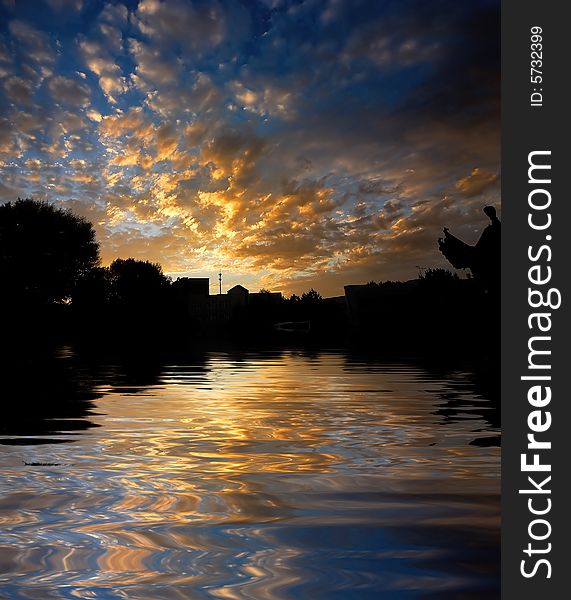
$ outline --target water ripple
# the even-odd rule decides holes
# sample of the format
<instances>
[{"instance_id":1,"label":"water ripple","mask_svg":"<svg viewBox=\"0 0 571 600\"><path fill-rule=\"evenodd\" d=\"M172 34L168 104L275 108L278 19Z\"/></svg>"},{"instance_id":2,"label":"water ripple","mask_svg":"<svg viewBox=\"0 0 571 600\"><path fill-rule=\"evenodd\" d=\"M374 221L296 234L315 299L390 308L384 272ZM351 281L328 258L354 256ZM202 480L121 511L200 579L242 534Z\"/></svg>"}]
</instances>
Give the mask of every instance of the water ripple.
<instances>
[{"instance_id":1,"label":"water ripple","mask_svg":"<svg viewBox=\"0 0 571 600\"><path fill-rule=\"evenodd\" d=\"M139 379L118 365L79 370L82 391L90 380L88 426L79 437L60 423L45 439L13 428L0 441L5 442L0 485L0 594L9 598L132 598L315 599L455 597L499 597L499 448L473 441L498 438L495 403L480 390L471 370L438 373L412 364L389 364L351 358L339 352L316 355L288 352L280 354L235 356L218 352L205 356L199 364L164 365Z\"/></svg>"}]
</instances>

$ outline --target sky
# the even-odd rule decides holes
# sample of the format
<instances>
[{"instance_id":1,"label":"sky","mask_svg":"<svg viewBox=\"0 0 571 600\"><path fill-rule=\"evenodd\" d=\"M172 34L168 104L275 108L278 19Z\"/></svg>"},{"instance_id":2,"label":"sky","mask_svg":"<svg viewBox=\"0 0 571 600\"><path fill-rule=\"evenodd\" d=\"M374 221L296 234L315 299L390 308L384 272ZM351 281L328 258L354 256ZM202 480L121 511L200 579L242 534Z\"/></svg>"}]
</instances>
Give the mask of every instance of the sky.
<instances>
[{"instance_id":1,"label":"sky","mask_svg":"<svg viewBox=\"0 0 571 600\"><path fill-rule=\"evenodd\" d=\"M436 244L443 226L471 244L488 222L481 208L490 203L500 208L500 0L137 0L110 2L95 0L0 0L0 203L31 196L73 210L93 223L101 248L102 265L126 257L159 262L169 276L208 276L214 293L220 269L226 289L239 282L254 291L264 288L291 294L314 288L326 296L342 294L344 284L416 278L420 269L447 266Z\"/></svg>"}]
</instances>

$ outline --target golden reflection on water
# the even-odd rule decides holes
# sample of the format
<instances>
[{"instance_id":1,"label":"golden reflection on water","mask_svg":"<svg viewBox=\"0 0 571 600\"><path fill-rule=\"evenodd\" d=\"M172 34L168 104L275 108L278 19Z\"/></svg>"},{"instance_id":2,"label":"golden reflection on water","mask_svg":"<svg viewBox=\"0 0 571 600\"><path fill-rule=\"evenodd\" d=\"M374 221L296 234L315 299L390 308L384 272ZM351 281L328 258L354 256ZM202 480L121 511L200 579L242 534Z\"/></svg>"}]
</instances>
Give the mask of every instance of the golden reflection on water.
<instances>
[{"instance_id":1,"label":"golden reflection on water","mask_svg":"<svg viewBox=\"0 0 571 600\"><path fill-rule=\"evenodd\" d=\"M491 598L496 594L499 515L499 448L472 445L473 439L498 435L496 424L486 417L489 405L470 382L469 372L448 373L445 379L419 367L352 360L340 352L312 356L292 352L269 356L210 354L198 365L165 365L153 382L122 384L113 366L99 373L97 408L89 420L100 426L80 434L57 435L74 443L3 447L0 509L0 590L9 597L148 598L379 598L381 593L414 597L429 588L444 598L459 591L481 590ZM57 466L33 466L29 463L49 463Z\"/></svg>"}]
</instances>

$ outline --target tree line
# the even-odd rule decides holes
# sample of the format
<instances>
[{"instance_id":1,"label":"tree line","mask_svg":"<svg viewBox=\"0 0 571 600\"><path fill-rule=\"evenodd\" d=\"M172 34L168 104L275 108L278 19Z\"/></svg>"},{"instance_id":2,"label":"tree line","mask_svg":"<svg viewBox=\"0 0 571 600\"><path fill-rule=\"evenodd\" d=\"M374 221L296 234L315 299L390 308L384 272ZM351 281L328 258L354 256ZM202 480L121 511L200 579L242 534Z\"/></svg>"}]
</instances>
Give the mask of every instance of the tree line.
<instances>
[{"instance_id":1,"label":"tree line","mask_svg":"<svg viewBox=\"0 0 571 600\"><path fill-rule=\"evenodd\" d=\"M29 199L20 199L0 206L0 279L3 291L0 297L0 307L4 313L38 324L40 320L55 320L61 328L64 315L75 326L119 325L123 329L131 324L138 328L165 327L166 315L177 313L182 319L184 311L176 291L176 284L165 274L159 263L130 258L114 260L108 267L101 266L99 246L93 226L88 220L66 209L56 207L46 202ZM299 296L294 295L283 302L304 306L313 306L323 300L319 293L312 289Z\"/></svg>"},{"instance_id":2,"label":"tree line","mask_svg":"<svg viewBox=\"0 0 571 600\"><path fill-rule=\"evenodd\" d=\"M244 306L233 307L231 316L209 313L210 305L193 309L182 280L172 281L157 262L118 258L108 266L101 266L98 241L92 224L77 214L41 201L19 199L0 206L0 307L3 317L3 334L14 333L17 340L24 333L48 340L67 338L86 342L118 340L137 345L146 350L153 347L153 342L165 339L198 340L230 335L241 342L266 342L290 334L276 333L278 323L310 323L311 340L340 343L348 336L358 338L358 345L417 347L420 343L456 352L469 347L477 350L495 345L499 329L497 303L475 280L462 279L445 269L424 269L416 280L373 282L363 286L354 286L346 304L341 298L326 299L313 289L286 299L262 290Z\"/></svg>"}]
</instances>

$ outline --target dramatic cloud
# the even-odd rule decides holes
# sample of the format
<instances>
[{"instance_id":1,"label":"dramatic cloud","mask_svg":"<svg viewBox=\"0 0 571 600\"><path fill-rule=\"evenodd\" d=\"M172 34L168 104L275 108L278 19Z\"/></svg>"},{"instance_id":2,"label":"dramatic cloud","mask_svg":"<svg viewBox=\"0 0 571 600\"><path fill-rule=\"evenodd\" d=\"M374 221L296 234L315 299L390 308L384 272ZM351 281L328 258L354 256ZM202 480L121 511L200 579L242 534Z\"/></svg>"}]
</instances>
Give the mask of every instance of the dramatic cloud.
<instances>
[{"instance_id":1,"label":"dramatic cloud","mask_svg":"<svg viewBox=\"0 0 571 600\"><path fill-rule=\"evenodd\" d=\"M262 1L142 0L138 2L48 0L0 8L0 194L0 202L31 195L72 209L95 223L104 262L128 256L161 262L169 274L213 277L222 268L227 285L241 283L254 290L264 286L290 293L314 287L325 294L339 294L344 284L415 277L419 268L445 265L435 243L445 225L468 241L475 241L486 221L481 208L487 204L499 205L499 1L491 0L463 3L448 0L408 0Z\"/></svg>"},{"instance_id":2,"label":"dramatic cloud","mask_svg":"<svg viewBox=\"0 0 571 600\"><path fill-rule=\"evenodd\" d=\"M56 76L51 79L48 84L48 88L54 101L61 104L82 107L87 106L90 101L91 91L89 86L76 79L67 78L62 76Z\"/></svg>"},{"instance_id":3,"label":"dramatic cloud","mask_svg":"<svg viewBox=\"0 0 571 600\"><path fill-rule=\"evenodd\" d=\"M223 4L215 0L207 2L186 2L182 0L141 0L136 13L136 17L140 32L162 47L177 47L188 53L188 60L192 61L198 53L212 50L223 43L227 44L245 37L248 30L249 15L241 7L239 3L228 2Z\"/></svg>"},{"instance_id":4,"label":"dramatic cloud","mask_svg":"<svg viewBox=\"0 0 571 600\"><path fill-rule=\"evenodd\" d=\"M22 53L26 58L39 63L51 63L55 58L55 54L52 49L51 43L48 34L38 30L21 20L14 20L9 22L8 28L13 40L19 47Z\"/></svg>"},{"instance_id":5,"label":"dramatic cloud","mask_svg":"<svg viewBox=\"0 0 571 600\"><path fill-rule=\"evenodd\" d=\"M32 82L21 77L15 76L5 79L4 86L6 97L13 102L20 105L26 105L31 103L34 87Z\"/></svg>"},{"instance_id":6,"label":"dramatic cloud","mask_svg":"<svg viewBox=\"0 0 571 600\"><path fill-rule=\"evenodd\" d=\"M47 0L47 2L51 8L55 11L75 11L79 12L83 7L83 0Z\"/></svg>"},{"instance_id":7,"label":"dramatic cloud","mask_svg":"<svg viewBox=\"0 0 571 600\"><path fill-rule=\"evenodd\" d=\"M87 35L80 34L78 38L79 53L83 60L86 67L98 77L100 87L110 104L116 104L116 95L128 92L128 85L121 68L117 62L124 50L124 42L122 29L127 26L127 9L122 5L107 5L101 13Z\"/></svg>"},{"instance_id":8,"label":"dramatic cloud","mask_svg":"<svg viewBox=\"0 0 571 600\"><path fill-rule=\"evenodd\" d=\"M498 176L494 173L487 172L479 168L475 168L470 175L460 180L456 183L456 187L464 194L467 196L475 196L482 193L487 188L493 184L498 180Z\"/></svg>"}]
</instances>

